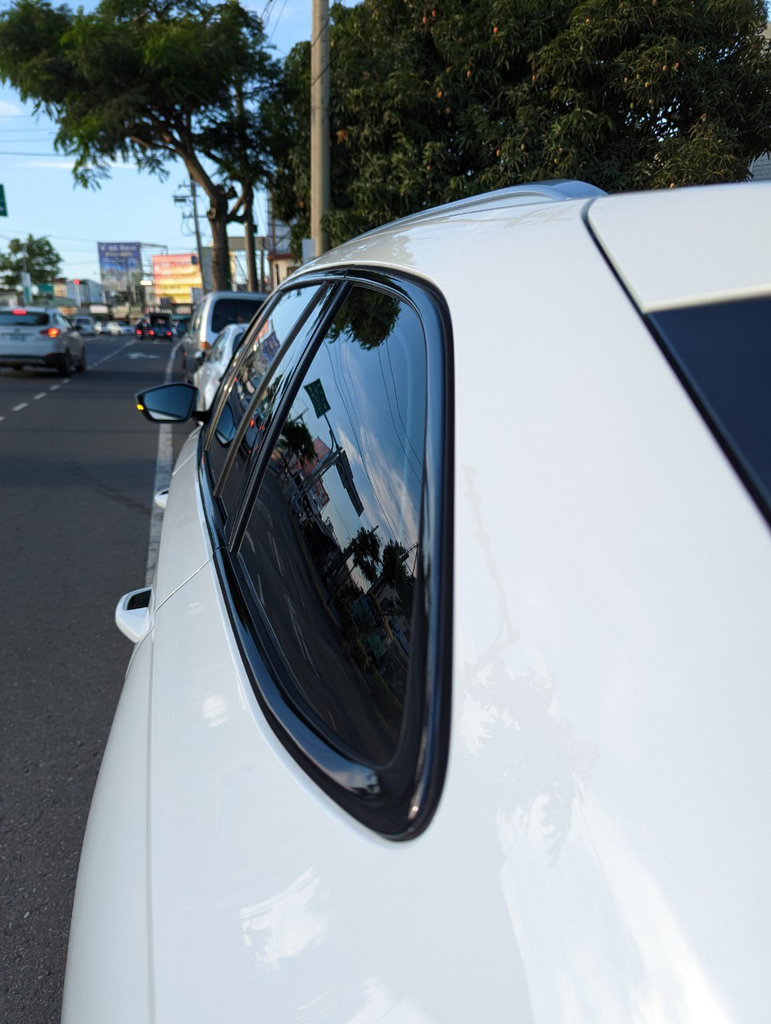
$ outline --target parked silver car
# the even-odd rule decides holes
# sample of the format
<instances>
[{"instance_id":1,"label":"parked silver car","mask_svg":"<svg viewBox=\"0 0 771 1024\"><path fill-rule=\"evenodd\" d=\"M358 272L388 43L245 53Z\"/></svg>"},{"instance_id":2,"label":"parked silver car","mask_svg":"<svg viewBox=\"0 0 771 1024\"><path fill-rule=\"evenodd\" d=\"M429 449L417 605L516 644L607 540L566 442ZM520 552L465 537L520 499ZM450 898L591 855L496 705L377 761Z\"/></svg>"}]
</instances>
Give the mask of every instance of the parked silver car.
<instances>
[{"instance_id":1,"label":"parked silver car","mask_svg":"<svg viewBox=\"0 0 771 1024\"><path fill-rule=\"evenodd\" d=\"M83 371L86 367L86 351L82 335L58 311L38 307L0 308L0 365L20 370L26 367L40 367L54 369L62 376L69 376L73 370Z\"/></svg>"},{"instance_id":2,"label":"parked silver car","mask_svg":"<svg viewBox=\"0 0 771 1024\"><path fill-rule=\"evenodd\" d=\"M196 307L183 339L182 361L183 367L191 377L213 344L217 336L224 327L232 323L247 325L262 306L268 297L266 293L248 292L229 292L220 291L208 293Z\"/></svg>"}]
</instances>

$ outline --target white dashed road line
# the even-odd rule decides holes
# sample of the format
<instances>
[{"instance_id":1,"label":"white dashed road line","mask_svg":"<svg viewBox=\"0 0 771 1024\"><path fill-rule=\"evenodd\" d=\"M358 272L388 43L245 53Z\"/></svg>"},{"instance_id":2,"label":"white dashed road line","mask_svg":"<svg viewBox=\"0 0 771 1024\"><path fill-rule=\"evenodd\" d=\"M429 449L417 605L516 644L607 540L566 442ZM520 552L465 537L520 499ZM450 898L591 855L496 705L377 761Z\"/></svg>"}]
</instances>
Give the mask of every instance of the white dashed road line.
<instances>
[{"instance_id":1,"label":"white dashed road line","mask_svg":"<svg viewBox=\"0 0 771 1024\"><path fill-rule=\"evenodd\" d=\"M119 348L108 353L97 361L91 364L90 370L119 354L135 344L135 339L133 339ZM48 386L48 392L54 392L59 390L63 385L71 383L73 378L63 378L58 383ZM170 380L172 361L178 347L177 345L171 353L169 366L167 373L166 380ZM29 406L29 402L22 402L12 408L12 412L17 412L21 411ZM32 400L37 401L46 397L47 392L43 391L33 396ZM168 442L170 452L170 428L168 428L169 439ZM0 415L0 423L7 417Z\"/></svg>"}]
</instances>

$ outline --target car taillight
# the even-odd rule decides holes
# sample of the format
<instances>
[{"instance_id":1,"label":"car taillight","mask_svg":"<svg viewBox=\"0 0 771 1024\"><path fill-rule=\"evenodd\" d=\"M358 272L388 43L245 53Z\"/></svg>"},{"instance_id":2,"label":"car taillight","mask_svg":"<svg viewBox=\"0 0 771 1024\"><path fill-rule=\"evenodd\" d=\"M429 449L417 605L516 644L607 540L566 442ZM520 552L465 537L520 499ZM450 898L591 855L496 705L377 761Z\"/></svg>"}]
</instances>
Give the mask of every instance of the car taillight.
<instances>
[{"instance_id":1,"label":"car taillight","mask_svg":"<svg viewBox=\"0 0 771 1024\"><path fill-rule=\"evenodd\" d=\"M149 332L149 334L151 337L154 336L155 333L153 329L150 329Z\"/></svg>"},{"instance_id":2,"label":"car taillight","mask_svg":"<svg viewBox=\"0 0 771 1024\"><path fill-rule=\"evenodd\" d=\"M43 335L47 335L48 337L55 338L59 336L61 332L59 328L55 327L50 327L40 332Z\"/></svg>"},{"instance_id":3,"label":"car taillight","mask_svg":"<svg viewBox=\"0 0 771 1024\"><path fill-rule=\"evenodd\" d=\"M206 342L207 341L202 341L200 344L201 349L204 351L209 350L211 347L210 343Z\"/></svg>"}]
</instances>

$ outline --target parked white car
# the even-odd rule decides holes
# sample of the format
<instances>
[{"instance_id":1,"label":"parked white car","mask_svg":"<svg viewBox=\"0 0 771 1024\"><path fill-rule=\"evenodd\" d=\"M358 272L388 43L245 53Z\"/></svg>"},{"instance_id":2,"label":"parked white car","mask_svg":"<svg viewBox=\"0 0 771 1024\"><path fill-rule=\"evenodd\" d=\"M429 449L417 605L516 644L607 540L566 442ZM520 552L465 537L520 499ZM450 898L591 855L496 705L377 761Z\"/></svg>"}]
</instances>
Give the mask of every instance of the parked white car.
<instances>
[{"instance_id":1,"label":"parked white car","mask_svg":"<svg viewBox=\"0 0 771 1024\"><path fill-rule=\"evenodd\" d=\"M224 380L213 410L182 449L170 487L154 583L121 599L115 618L136 646L96 788L78 878L64 996L64 1024L199 1024L253 1020L281 1024L529 1022L535 1024L752 1024L771 1019L771 917L768 913L771 553L770 185L760 183L608 196L578 182L512 188L430 211L375 231L303 267L272 297ZM149 420L183 420L195 410L196 389L177 382L138 396Z\"/></svg>"},{"instance_id":2,"label":"parked white car","mask_svg":"<svg viewBox=\"0 0 771 1024\"><path fill-rule=\"evenodd\" d=\"M197 409L206 410L211 407L221 379L225 372L246 331L246 324L230 324L221 331L203 361L193 374L193 383L198 389Z\"/></svg>"},{"instance_id":3,"label":"parked white car","mask_svg":"<svg viewBox=\"0 0 771 1024\"><path fill-rule=\"evenodd\" d=\"M211 291L196 306L182 338L181 360L183 370L192 375L211 348L220 331L229 324L234 323L246 327L264 304L268 296L262 292Z\"/></svg>"}]
</instances>

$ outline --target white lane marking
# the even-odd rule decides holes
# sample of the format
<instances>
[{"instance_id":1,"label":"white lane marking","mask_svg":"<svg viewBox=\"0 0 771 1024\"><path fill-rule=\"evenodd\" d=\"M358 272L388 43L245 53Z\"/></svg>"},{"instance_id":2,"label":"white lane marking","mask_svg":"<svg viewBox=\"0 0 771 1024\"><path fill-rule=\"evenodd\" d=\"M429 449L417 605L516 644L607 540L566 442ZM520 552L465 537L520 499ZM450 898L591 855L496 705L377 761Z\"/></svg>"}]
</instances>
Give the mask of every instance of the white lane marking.
<instances>
[{"instance_id":1,"label":"white lane marking","mask_svg":"<svg viewBox=\"0 0 771 1024\"><path fill-rule=\"evenodd\" d=\"M135 344L135 340L132 340L121 347L106 355L91 366L92 368L119 354ZM49 386L48 391L54 392L60 389L62 385L70 383L72 378L64 378L58 383ZM171 351L169 368L167 368L165 382L169 380L171 364L179 346L178 345ZM18 412L29 406L29 402L23 402L12 408L12 412ZM39 400L45 397L46 393L42 392L34 396L32 400ZM0 423L4 420L5 416L0 416Z\"/></svg>"},{"instance_id":2,"label":"white lane marking","mask_svg":"<svg viewBox=\"0 0 771 1024\"><path fill-rule=\"evenodd\" d=\"M269 531L269 540L274 553L274 556L281 576L285 576L285 572L283 564L274 535L273 535L272 531Z\"/></svg>"},{"instance_id":3,"label":"white lane marking","mask_svg":"<svg viewBox=\"0 0 771 1024\"><path fill-rule=\"evenodd\" d=\"M159 424L158 444L153 494L170 486L173 467L172 429L170 423ZM152 585L159 550L164 511L157 507L153 500L151 515L146 569L145 586ZM170 353L164 376L164 383L168 383L171 378L174 361L179 345L175 345Z\"/></svg>"},{"instance_id":4,"label":"white lane marking","mask_svg":"<svg viewBox=\"0 0 771 1024\"><path fill-rule=\"evenodd\" d=\"M301 649L304 659L310 664L312 659L303 635L301 626L293 604L289 597L285 594L285 600L289 610L292 629L298 644Z\"/></svg>"}]
</instances>

